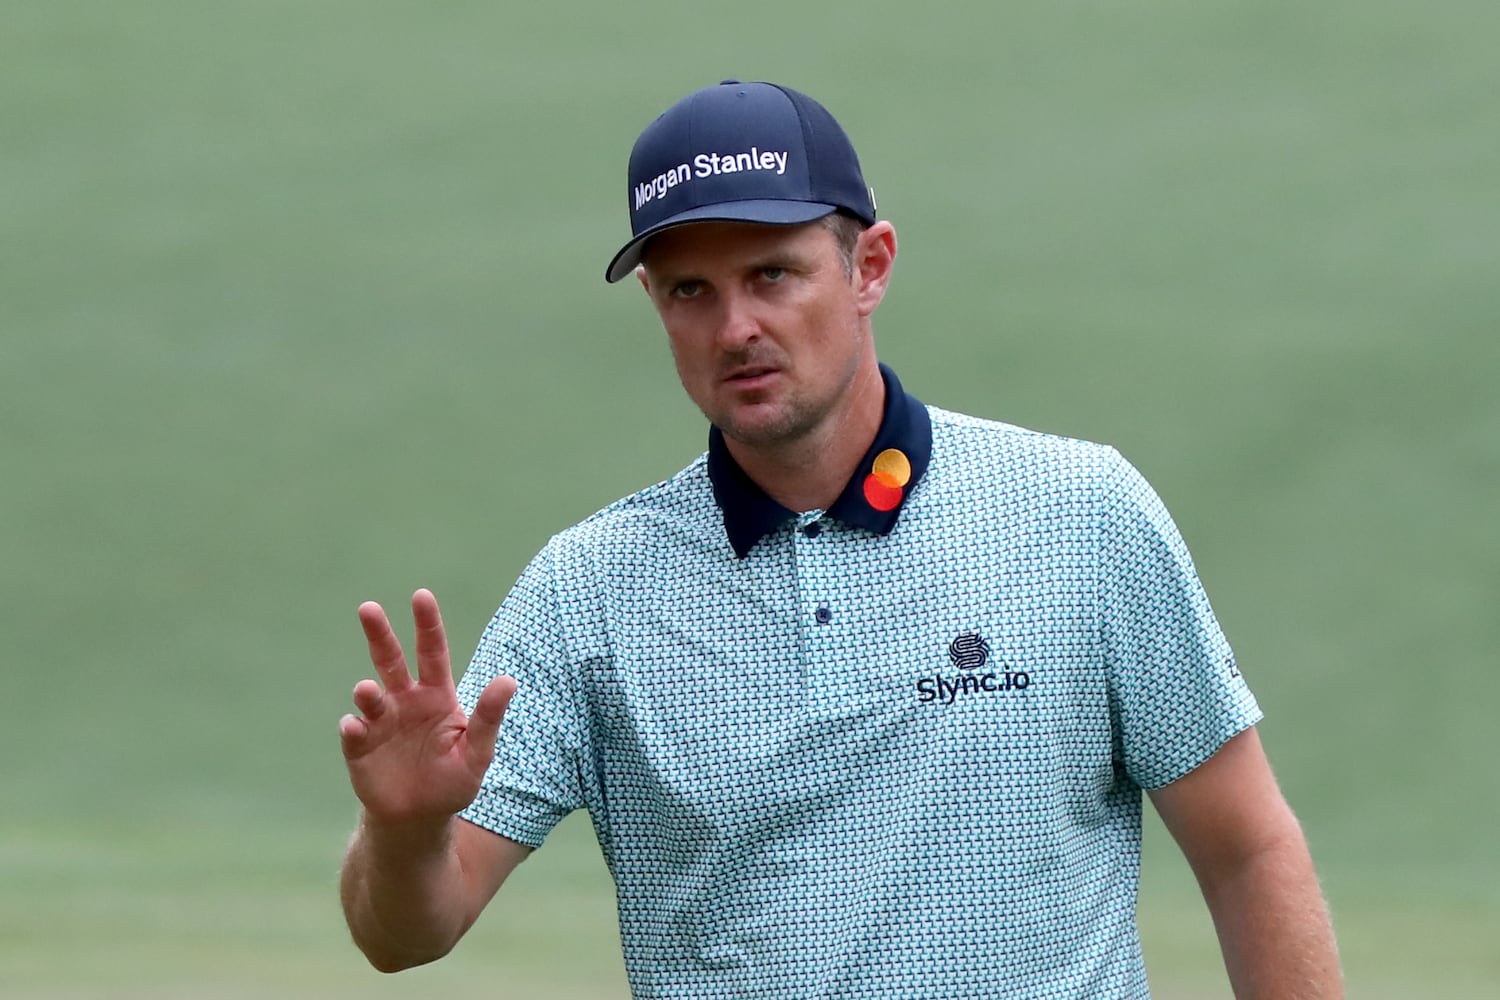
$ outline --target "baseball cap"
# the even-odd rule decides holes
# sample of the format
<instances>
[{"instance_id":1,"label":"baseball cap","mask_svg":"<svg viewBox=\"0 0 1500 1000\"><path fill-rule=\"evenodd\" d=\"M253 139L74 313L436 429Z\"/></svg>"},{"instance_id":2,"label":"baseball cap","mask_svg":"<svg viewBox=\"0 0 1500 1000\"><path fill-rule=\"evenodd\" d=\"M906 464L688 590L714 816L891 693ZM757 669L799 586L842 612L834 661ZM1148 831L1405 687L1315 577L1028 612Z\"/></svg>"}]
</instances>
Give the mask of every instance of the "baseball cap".
<instances>
[{"instance_id":1,"label":"baseball cap","mask_svg":"<svg viewBox=\"0 0 1500 1000\"><path fill-rule=\"evenodd\" d=\"M840 209L870 224L876 223L874 197L865 183L855 151L842 127L822 105L800 92L768 82L743 83L732 80L694 92L670 107L641 133L631 153L628 171L628 200L633 238L612 258L605 276L612 283L631 273L640 262L646 240L665 229L692 222L733 221L788 225L811 222Z\"/></svg>"}]
</instances>

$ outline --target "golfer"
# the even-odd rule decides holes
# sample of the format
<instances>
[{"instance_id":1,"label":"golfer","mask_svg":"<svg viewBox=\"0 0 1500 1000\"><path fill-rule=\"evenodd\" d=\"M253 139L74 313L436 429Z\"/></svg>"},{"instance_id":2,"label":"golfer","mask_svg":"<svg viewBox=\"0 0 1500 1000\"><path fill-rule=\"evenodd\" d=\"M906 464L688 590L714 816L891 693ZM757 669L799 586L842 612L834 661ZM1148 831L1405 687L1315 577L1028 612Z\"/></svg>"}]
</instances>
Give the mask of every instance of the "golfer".
<instances>
[{"instance_id":1,"label":"golfer","mask_svg":"<svg viewBox=\"0 0 1500 1000\"><path fill-rule=\"evenodd\" d=\"M844 129L812 98L773 84L728 82L690 94L646 127L629 158L630 239L606 268L610 282L635 274L664 326L682 385L710 422L707 451L673 478L621 500L555 536L530 563L493 618L457 688L436 599L415 593L415 678L382 608L369 602L358 611L378 678L359 682L339 733L362 811L342 872L342 903L355 940L377 969L396 970L435 960L452 949L521 861L573 810L587 809L616 888L625 966L636 998L1145 998L1149 992L1135 921L1143 798L1149 798L1198 876L1236 997L1293 1000L1343 996L1333 934L1302 832L1276 785L1254 728L1261 716L1170 518L1148 484L1113 449L959 414L920 402L876 356L871 320L891 281L898 240L876 208Z\"/></svg>"}]
</instances>

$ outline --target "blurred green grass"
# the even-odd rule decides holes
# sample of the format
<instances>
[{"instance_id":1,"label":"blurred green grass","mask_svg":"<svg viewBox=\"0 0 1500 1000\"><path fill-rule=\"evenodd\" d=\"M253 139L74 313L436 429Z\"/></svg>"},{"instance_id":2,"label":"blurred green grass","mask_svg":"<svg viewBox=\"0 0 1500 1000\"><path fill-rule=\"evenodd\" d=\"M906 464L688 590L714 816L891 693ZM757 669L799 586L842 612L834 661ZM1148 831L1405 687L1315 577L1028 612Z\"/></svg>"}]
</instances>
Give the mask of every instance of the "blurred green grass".
<instances>
[{"instance_id":1,"label":"blurred green grass","mask_svg":"<svg viewBox=\"0 0 1500 1000\"><path fill-rule=\"evenodd\" d=\"M1488 762L1494 728L1500 414L1495 392L1500 141L1491 120L1499 10L1485 3L1080 4L655 7L143 2L119 5L22 0L0 14L0 617L8 660L0 717L0 992L20 997L424 993L488 983L540 998L623 995L608 887L583 823L571 823L519 875L457 954L436 967L381 981L344 940L333 879L353 814L333 728L364 668L352 609L370 596L398 608L419 584L438 591L458 649L470 644L524 562L553 530L686 464L704 441L643 296L600 279L624 228L622 164L636 131L685 90L728 76L779 79L818 95L849 127L903 247L895 285L876 322L882 352L918 396L941 405L1117 445L1148 474L1175 513L1262 705L1269 751L1309 834L1336 912L1354 996L1489 995L1500 975L1499 785ZM1153 827L1141 910L1149 965L1159 997L1225 996L1210 929L1181 862Z\"/></svg>"}]
</instances>

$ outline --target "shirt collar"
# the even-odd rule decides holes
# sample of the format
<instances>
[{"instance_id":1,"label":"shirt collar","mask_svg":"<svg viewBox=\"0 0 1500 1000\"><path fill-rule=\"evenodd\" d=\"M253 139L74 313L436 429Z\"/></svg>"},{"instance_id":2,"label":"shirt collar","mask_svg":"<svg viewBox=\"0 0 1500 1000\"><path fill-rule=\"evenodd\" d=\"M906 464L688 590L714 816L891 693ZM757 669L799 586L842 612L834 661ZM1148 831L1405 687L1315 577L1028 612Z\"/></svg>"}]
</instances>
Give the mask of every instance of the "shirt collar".
<instances>
[{"instance_id":1,"label":"shirt collar","mask_svg":"<svg viewBox=\"0 0 1500 1000\"><path fill-rule=\"evenodd\" d=\"M883 364L879 366L885 387L882 421L874 439L845 488L825 513L841 522L883 535L891 532L897 521L905 501L928 467L931 453L931 425L926 406L903 390L893 371ZM759 540L797 516L765 493L734 460L718 427L709 429L708 471L716 500L722 511L727 537L738 557L744 558Z\"/></svg>"}]
</instances>

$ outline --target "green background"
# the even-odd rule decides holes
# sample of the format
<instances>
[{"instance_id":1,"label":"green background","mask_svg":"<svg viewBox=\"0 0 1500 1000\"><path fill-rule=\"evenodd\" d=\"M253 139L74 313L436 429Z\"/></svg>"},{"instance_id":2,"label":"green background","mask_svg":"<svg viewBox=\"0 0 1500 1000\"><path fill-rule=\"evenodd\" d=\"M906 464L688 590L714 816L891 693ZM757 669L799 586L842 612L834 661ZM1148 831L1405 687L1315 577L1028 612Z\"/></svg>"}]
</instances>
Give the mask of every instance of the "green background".
<instances>
[{"instance_id":1,"label":"green background","mask_svg":"<svg viewBox=\"0 0 1500 1000\"><path fill-rule=\"evenodd\" d=\"M610 891L585 822L570 820L518 874L457 952L437 966L381 978L347 942L336 900L336 869L355 814L334 729L366 667L353 609L368 597L399 609L417 585L438 592L457 648L467 651L525 561L553 531L689 462L705 441L644 295L600 278L625 229L623 162L638 130L677 96L725 77L778 79L820 97L851 131L903 253L876 327L881 353L925 401L1117 446L1145 472L1173 510L1267 717L1261 732L1324 875L1354 997L1492 997L1500 977L1500 783L1494 761L1500 632L1500 404L1497 400L1500 234L1500 7L1488 0L1271 2L579 4L10 0L0 12L0 735L0 993L8 997L417 996L471 992L546 999L625 996ZM1141 906L1148 965L1159 998L1227 997L1211 927L1180 856L1151 828Z\"/></svg>"}]
</instances>

